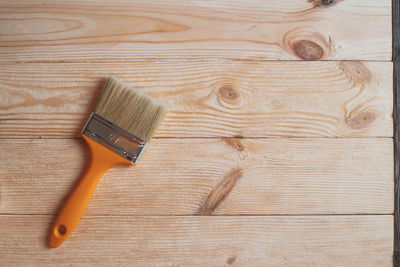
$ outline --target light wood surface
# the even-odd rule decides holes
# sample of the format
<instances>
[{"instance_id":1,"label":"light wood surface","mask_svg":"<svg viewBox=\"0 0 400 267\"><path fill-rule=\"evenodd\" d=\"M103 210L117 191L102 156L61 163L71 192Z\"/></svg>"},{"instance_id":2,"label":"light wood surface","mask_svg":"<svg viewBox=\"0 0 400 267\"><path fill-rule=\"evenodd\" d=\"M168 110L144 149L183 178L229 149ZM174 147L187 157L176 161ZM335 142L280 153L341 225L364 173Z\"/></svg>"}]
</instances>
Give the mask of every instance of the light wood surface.
<instances>
[{"instance_id":1,"label":"light wood surface","mask_svg":"<svg viewBox=\"0 0 400 267\"><path fill-rule=\"evenodd\" d=\"M173 1L39 0L3 0L0 7L0 266L337 266L391 266L393 253L394 166L393 149L393 86L391 0L332 0L243 1L237 0ZM171 110L137 167L123 167L112 169L103 177L85 214L70 238L57 250L47 247L50 228L61 205L86 168L89 152L78 134L94 107L98 93L109 75L114 75L168 104Z\"/></svg>"},{"instance_id":2,"label":"light wood surface","mask_svg":"<svg viewBox=\"0 0 400 267\"><path fill-rule=\"evenodd\" d=\"M57 249L48 249L46 245L47 231L54 219L50 216L17 216L0 216L0 232L2 239L0 246L0 255L4 265L45 266L52 266L56 263L60 264L108 266L112 265L169 266L263 266L267 265L280 266L391 266L393 245L393 215L371 216L314 216L310 217L284 216L262 217L234 216L154 216L150 217L134 216L105 216L85 217L77 227L67 242Z\"/></svg>"},{"instance_id":3,"label":"light wood surface","mask_svg":"<svg viewBox=\"0 0 400 267\"><path fill-rule=\"evenodd\" d=\"M78 137L80 131L94 107L96 98L107 76L116 75L136 87L160 99L169 105L171 110L155 137L208 137L231 136L258 137L279 136L300 137L360 137L364 136L385 137L393 137L392 105L393 99L392 62L296 62L196 61L153 61L126 63L16 64L5 64L0 66L0 119L0 137Z\"/></svg>"},{"instance_id":4,"label":"light wood surface","mask_svg":"<svg viewBox=\"0 0 400 267\"><path fill-rule=\"evenodd\" d=\"M130 60L156 58L228 58L274 60L278 59L299 60L339 59L354 60L391 60L391 0L355 0L337 1L329 6L322 6L319 0L259 1L232 0L228 1L128 1L94 1L90 0L78 1L19 1L7 0L0 5L1 32L0 39L0 61L44 61L119 60Z\"/></svg>"},{"instance_id":5,"label":"light wood surface","mask_svg":"<svg viewBox=\"0 0 400 267\"><path fill-rule=\"evenodd\" d=\"M234 139L157 139L152 142L136 167L123 167L110 169L102 179L88 208L87 214L168 215L227 214L391 214L393 210L393 145L392 139L325 139ZM71 139L34 140L24 139L20 140L0 139L0 183L2 187L2 203L0 213L15 214L55 214L59 206L79 179L86 166L89 153L83 141Z\"/></svg>"}]
</instances>

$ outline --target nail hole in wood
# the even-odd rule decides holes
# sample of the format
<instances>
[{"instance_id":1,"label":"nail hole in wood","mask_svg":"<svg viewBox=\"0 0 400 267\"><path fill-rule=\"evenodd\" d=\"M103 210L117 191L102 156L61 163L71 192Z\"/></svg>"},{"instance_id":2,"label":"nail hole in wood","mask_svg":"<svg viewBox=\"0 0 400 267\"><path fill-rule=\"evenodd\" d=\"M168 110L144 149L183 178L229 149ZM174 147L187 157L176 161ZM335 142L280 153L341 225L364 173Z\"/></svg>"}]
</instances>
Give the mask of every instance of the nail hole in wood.
<instances>
[{"instance_id":1,"label":"nail hole in wood","mask_svg":"<svg viewBox=\"0 0 400 267\"><path fill-rule=\"evenodd\" d=\"M65 235L67 231L66 226L64 225L59 225L57 231L58 229L58 233L61 235Z\"/></svg>"}]
</instances>

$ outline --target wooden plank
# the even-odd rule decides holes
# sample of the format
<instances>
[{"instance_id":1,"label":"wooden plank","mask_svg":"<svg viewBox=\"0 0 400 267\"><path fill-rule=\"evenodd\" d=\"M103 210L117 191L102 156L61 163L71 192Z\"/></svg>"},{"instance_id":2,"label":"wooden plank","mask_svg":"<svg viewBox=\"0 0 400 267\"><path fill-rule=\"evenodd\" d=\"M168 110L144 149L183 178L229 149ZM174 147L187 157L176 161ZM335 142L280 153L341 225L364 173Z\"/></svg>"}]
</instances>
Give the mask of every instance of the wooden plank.
<instances>
[{"instance_id":1,"label":"wooden plank","mask_svg":"<svg viewBox=\"0 0 400 267\"><path fill-rule=\"evenodd\" d=\"M277 217L273 216L207 216L187 217L183 216L125 217L113 216L84 218L66 242L58 249L49 249L46 245L48 234L48 229L53 221L53 216L0 216L0 256L5 266L17 265L30 266L52 266L56 263L103 266L118 265L153 266L224 266L232 264L238 266L392 266L393 232L393 215L386 216L308 216L304 217L290 216Z\"/></svg>"},{"instance_id":2,"label":"wooden plank","mask_svg":"<svg viewBox=\"0 0 400 267\"><path fill-rule=\"evenodd\" d=\"M148 147L137 167L123 167L111 169L102 179L85 214L121 215L126 214L158 215L233 214L388 214L393 214L393 142L391 138L333 139L295 139L155 139ZM80 140L66 139L1 139L0 144L0 175L1 197L0 214L56 214L58 208L85 170L89 152Z\"/></svg>"},{"instance_id":3,"label":"wooden plank","mask_svg":"<svg viewBox=\"0 0 400 267\"><path fill-rule=\"evenodd\" d=\"M10 1L2 1L0 8L0 61L41 61L124 60L158 58L226 58L268 60L317 60L321 59L338 60L391 60L391 0L369 0L323 1L319 0L253 1L232 0L222 2L213 0L197 2L181 1L108 1L104 0L98 1L87 0L83 1Z\"/></svg>"},{"instance_id":4,"label":"wooden plank","mask_svg":"<svg viewBox=\"0 0 400 267\"><path fill-rule=\"evenodd\" d=\"M214 137L225 136L264 137L277 136L300 137L393 137L392 111L393 103L392 62L273 62L225 61L157 61L121 63L13 64L0 64L0 136L6 138L13 137L77 137L94 106L96 97L107 76L116 75L131 84L167 103L171 107L171 111L156 134L157 137Z\"/></svg>"}]
</instances>

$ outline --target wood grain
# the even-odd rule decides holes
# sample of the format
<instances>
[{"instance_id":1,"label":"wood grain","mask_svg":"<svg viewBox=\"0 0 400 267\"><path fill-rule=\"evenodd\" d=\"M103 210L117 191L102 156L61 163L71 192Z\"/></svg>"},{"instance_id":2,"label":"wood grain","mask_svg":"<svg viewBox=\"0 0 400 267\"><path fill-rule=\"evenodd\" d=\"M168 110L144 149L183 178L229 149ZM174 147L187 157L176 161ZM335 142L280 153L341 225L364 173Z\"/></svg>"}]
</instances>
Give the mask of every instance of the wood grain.
<instances>
[{"instance_id":1,"label":"wood grain","mask_svg":"<svg viewBox=\"0 0 400 267\"><path fill-rule=\"evenodd\" d=\"M263 214L393 214L393 140L388 138L336 139L241 139L227 139L155 139L148 147L137 167L123 167L111 169L102 179L85 214L122 215L179 215L212 214L220 215ZM38 140L28 139L1 139L0 144L0 166L1 214L55 214L86 168L89 152L81 140L63 139Z\"/></svg>"},{"instance_id":2,"label":"wood grain","mask_svg":"<svg viewBox=\"0 0 400 267\"><path fill-rule=\"evenodd\" d=\"M106 77L116 75L136 87L160 99L168 104L171 110L155 137L218 137L222 136L267 137L276 136L299 137L393 137L393 124L392 117L393 101L392 62L268 62L187 60L185 61L155 61L124 63L110 63L0 64L0 136L4 138L69 137L78 137L80 131L94 107L97 95Z\"/></svg>"},{"instance_id":3,"label":"wood grain","mask_svg":"<svg viewBox=\"0 0 400 267\"><path fill-rule=\"evenodd\" d=\"M393 145L393 98L393 85L391 0L297 0L275 1L207 0L203 1L57 0L3 0L0 6L0 266L97 265L180 266L390 266L398 263L399 230L392 227L399 221L399 160L393 161L393 150L398 148L398 120ZM105 174L82 220L67 242L55 250L47 248L48 235L57 211L87 167L89 152L81 139L76 139L91 111L105 79L110 75L116 75L141 90L168 103L171 111L137 167L116 167ZM398 29L394 27L395 41L394 59L398 61ZM400 5L394 0L395 13Z\"/></svg>"},{"instance_id":4,"label":"wood grain","mask_svg":"<svg viewBox=\"0 0 400 267\"><path fill-rule=\"evenodd\" d=\"M163 58L226 58L268 60L343 60L391 60L391 0L363 0L329 1L333 4L321 5L321 0L251 1L232 0L228 1L152 1L67 1L19 1L7 0L0 4L0 61L58 61L129 60Z\"/></svg>"},{"instance_id":5,"label":"wood grain","mask_svg":"<svg viewBox=\"0 0 400 267\"><path fill-rule=\"evenodd\" d=\"M47 229L53 221L53 216L0 216L0 256L4 265L9 266L17 265L32 266L52 266L56 263L68 265L94 265L99 266L122 265L149 266L225 266L231 265L237 266L392 266L393 232L393 215L385 216L315 216L309 217L285 216L281 217L269 216L200 216L194 217L176 216L133 217L121 216L91 217L83 219L69 238L62 246L56 249L47 249L46 244L48 234Z\"/></svg>"}]
</instances>

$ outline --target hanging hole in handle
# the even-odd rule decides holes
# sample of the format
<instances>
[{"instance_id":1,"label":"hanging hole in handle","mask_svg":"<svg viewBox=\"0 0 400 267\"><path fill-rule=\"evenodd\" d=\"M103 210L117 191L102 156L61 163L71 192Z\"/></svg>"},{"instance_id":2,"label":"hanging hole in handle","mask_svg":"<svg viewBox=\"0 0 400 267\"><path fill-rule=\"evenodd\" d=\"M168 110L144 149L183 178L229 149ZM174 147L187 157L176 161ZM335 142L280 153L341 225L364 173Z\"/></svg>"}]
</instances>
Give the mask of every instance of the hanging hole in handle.
<instances>
[{"instance_id":1,"label":"hanging hole in handle","mask_svg":"<svg viewBox=\"0 0 400 267\"><path fill-rule=\"evenodd\" d=\"M56 230L57 237L58 236L60 237L66 234L67 230L66 226L61 224L61 225L58 226Z\"/></svg>"}]
</instances>

